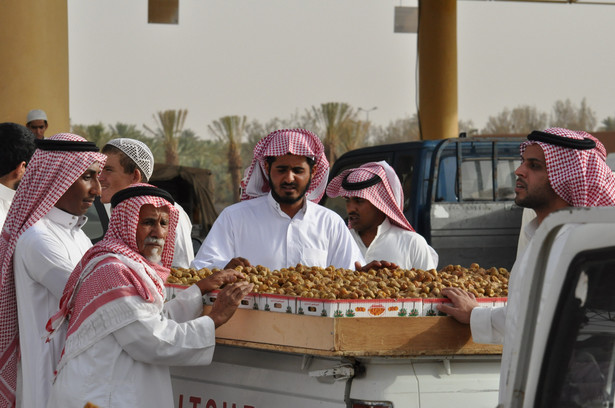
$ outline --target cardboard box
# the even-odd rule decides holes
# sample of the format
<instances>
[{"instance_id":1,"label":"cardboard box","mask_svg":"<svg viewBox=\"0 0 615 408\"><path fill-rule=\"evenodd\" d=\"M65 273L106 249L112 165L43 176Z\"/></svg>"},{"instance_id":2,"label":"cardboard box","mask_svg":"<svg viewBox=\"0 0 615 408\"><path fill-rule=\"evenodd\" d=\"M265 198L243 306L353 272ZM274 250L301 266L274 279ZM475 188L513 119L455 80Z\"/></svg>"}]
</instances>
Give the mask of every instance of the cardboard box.
<instances>
[{"instance_id":1,"label":"cardboard box","mask_svg":"<svg viewBox=\"0 0 615 408\"><path fill-rule=\"evenodd\" d=\"M238 308L243 309L255 309L255 303L258 302L257 298L258 294L250 293L244 297L239 304ZM218 295L219 291L220 290L216 290L208 293L203 296L205 305L213 305Z\"/></svg>"},{"instance_id":2,"label":"cardboard box","mask_svg":"<svg viewBox=\"0 0 615 408\"><path fill-rule=\"evenodd\" d=\"M256 293L254 294L255 301L253 309L258 310L276 312L295 314L297 311L297 297L269 294Z\"/></svg>"}]
</instances>

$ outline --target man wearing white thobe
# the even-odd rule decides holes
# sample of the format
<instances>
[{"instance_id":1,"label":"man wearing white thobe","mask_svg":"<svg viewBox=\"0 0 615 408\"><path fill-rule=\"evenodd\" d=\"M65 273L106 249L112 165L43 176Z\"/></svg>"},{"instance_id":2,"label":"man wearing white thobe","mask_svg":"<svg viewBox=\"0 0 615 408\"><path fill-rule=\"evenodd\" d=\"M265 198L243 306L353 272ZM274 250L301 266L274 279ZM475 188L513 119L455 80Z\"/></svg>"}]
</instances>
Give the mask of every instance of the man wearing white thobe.
<instances>
[{"instance_id":1,"label":"man wearing white thobe","mask_svg":"<svg viewBox=\"0 0 615 408\"><path fill-rule=\"evenodd\" d=\"M33 155L15 195L14 201L6 220L0 244L0 253L2 278L0 316L3 329L0 335L0 345L3 381L9 385L1 389L0 395L10 406L16 398L16 406L37 407L45 406L62 346L54 341L46 344L44 340L46 322L57 307L66 280L91 243L81 228L86 219L84 215L100 191L98 175L106 157L99 153L96 145L79 136L71 134L57 134L48 139L36 139L37 149Z\"/></svg>"},{"instance_id":2,"label":"man wearing white thobe","mask_svg":"<svg viewBox=\"0 0 615 408\"><path fill-rule=\"evenodd\" d=\"M247 170L242 185L242 202L226 207L217 219L192 263L193 268L232 268L239 266L261 265L274 270L299 264L314 266L352 269L364 265L364 259L341 218L334 212L317 204L324 193L327 180L329 165L319 138L312 132L302 129L272 131L255 146L252 164Z\"/></svg>"},{"instance_id":3,"label":"man wearing white thobe","mask_svg":"<svg viewBox=\"0 0 615 408\"><path fill-rule=\"evenodd\" d=\"M437 268L438 255L420 234L415 232L403 213L403 192L400 181L392 167L384 161L367 163L357 168L344 170L329 183L326 192L329 197L345 197L349 224L351 233L367 262L385 260L391 262L404 269L417 269L428 270Z\"/></svg>"},{"instance_id":4,"label":"man wearing white thobe","mask_svg":"<svg viewBox=\"0 0 615 408\"><path fill-rule=\"evenodd\" d=\"M504 344L501 367L499 398L501 403L507 387L510 364L513 358L511 346L514 336L520 335L517 323L520 317L517 308L521 295L518 287L521 280L531 278L526 276L527 248L532 245L531 238L542 221L552 212L572 206L576 207L615 206L615 177L606 164L606 150L600 141L588 133L559 128L551 128L544 131L534 131L528 135L528 141L523 143L520 148L522 161L515 173L517 177L515 203L523 207L532 208L536 213L536 218L527 225L524 232L529 239L526 249L519 253L511 271L507 306L496 308L480 308L473 295L456 288L447 288L442 290L442 294L450 299L454 306L442 305L438 306L439 310L452 316L460 322L470 324L473 340L478 343ZM556 238L555 244L565 231L562 229Z\"/></svg>"}]
</instances>

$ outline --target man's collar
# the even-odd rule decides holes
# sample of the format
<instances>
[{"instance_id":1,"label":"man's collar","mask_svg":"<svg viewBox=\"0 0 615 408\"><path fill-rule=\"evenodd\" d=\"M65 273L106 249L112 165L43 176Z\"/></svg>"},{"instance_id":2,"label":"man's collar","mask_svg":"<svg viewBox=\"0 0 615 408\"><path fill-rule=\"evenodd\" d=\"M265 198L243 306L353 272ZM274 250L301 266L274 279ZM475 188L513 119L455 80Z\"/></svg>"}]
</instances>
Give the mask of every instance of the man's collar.
<instances>
[{"instance_id":1,"label":"man's collar","mask_svg":"<svg viewBox=\"0 0 615 408\"><path fill-rule=\"evenodd\" d=\"M79 216L71 214L67 212L56 207L52 207L47 215L48 218L56 223L64 226L68 228L81 228L86 222L88 218L84 215Z\"/></svg>"},{"instance_id":2,"label":"man's collar","mask_svg":"<svg viewBox=\"0 0 615 408\"><path fill-rule=\"evenodd\" d=\"M6 200L12 200L14 197L16 191L2 184L0 184L0 198L2 198Z\"/></svg>"},{"instance_id":3,"label":"man's collar","mask_svg":"<svg viewBox=\"0 0 615 408\"><path fill-rule=\"evenodd\" d=\"M286 215L282 209L281 209L280 205L273 197L271 191L267 194L267 200L269 204L270 205L280 213L284 214ZM302 213L303 213L304 216L306 212L307 212L309 200L304 196L304 202L302 207L297 214Z\"/></svg>"}]
</instances>

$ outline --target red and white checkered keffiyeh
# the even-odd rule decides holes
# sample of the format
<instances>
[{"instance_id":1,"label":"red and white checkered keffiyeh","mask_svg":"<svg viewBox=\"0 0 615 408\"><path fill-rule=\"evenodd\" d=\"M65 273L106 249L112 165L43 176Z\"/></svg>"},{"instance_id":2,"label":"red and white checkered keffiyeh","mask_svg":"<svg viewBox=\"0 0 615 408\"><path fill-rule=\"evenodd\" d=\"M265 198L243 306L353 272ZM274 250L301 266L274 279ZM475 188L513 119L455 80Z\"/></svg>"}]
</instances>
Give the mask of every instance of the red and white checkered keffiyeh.
<instances>
[{"instance_id":1,"label":"red and white checkered keffiyeh","mask_svg":"<svg viewBox=\"0 0 615 408\"><path fill-rule=\"evenodd\" d=\"M332 197L342 196L345 197L359 197L367 200L386 215L392 223L402 228L411 231L415 231L403 214L403 205L404 199L401 184L394 170L389 164L384 161L366 163L358 168L345 170L333 179L329 184L326 190L327 196ZM376 174L382 180L376 184L369 187L358 190L347 190L341 185L345 179L351 183L358 183L372 179Z\"/></svg>"},{"instance_id":2,"label":"red and white checkered keffiyeh","mask_svg":"<svg viewBox=\"0 0 615 408\"><path fill-rule=\"evenodd\" d=\"M83 151L53 151L37 149L33 155L15 195L2 231L0 242L0 270L1 274L0 291L0 407L14 407L19 343L16 297L13 269L13 256L16 244L21 234L47 214L69 187L94 163L98 162L103 166L107 157L99 152ZM52 136L51 140L86 142L84 138L71 134L65 133Z\"/></svg>"},{"instance_id":3,"label":"red and white checkered keffiyeh","mask_svg":"<svg viewBox=\"0 0 615 408\"><path fill-rule=\"evenodd\" d=\"M164 284L169 274L174 250L175 232L179 216L178 210L169 202L161 197L145 195L127 198L119 203L112 212L108 230L103 239L88 250L70 276L60 302L60 309L48 322L47 329L52 337L55 331L64 321L68 319L67 344L72 336L79 337L79 344L84 347L138 318L139 310L127 310L110 320L104 329L99 327L94 331L84 323L94 313L103 309L107 305L121 298L138 297L161 308L164 300ZM166 206L169 210L169 227L161 258L162 266L150 262L139 253L136 238L137 229L141 207L146 204L151 204L158 208ZM143 183L138 183L127 188L143 186L154 187ZM59 370L69 356L63 356ZM72 356L81 349L72 348Z\"/></svg>"},{"instance_id":4,"label":"red and white checkered keffiyeh","mask_svg":"<svg viewBox=\"0 0 615 408\"><path fill-rule=\"evenodd\" d=\"M304 129L282 129L271 133L259 141L255 147L252 163L246 170L241 184L242 190L241 200L245 200L255 198L269 193L270 189L267 173L265 169L265 158L271 156L280 156L290 154L309 157L315 159L315 169L310 186L305 196L311 201L318 202L324 194L329 172L329 164L324 151L324 146L316 134Z\"/></svg>"},{"instance_id":5,"label":"red and white checkered keffiyeh","mask_svg":"<svg viewBox=\"0 0 615 408\"><path fill-rule=\"evenodd\" d=\"M574 207L615 206L615 177L606 162L606 149L600 141L589 133L582 131L576 131L560 128L549 128L542 132L578 140L588 138L596 142L596 148L585 150L562 147L539 141L525 141L520 148L522 155L529 144L539 144L543 150L545 156L548 178L552 188L565 202Z\"/></svg>"}]
</instances>

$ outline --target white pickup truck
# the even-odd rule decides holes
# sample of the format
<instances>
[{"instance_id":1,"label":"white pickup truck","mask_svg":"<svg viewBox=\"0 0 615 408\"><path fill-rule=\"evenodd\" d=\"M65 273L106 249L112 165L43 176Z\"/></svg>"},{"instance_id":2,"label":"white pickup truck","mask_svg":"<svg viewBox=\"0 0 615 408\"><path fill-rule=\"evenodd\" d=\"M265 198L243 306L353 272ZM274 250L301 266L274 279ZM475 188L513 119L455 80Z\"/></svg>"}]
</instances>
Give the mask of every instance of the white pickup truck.
<instances>
[{"instance_id":1,"label":"white pickup truck","mask_svg":"<svg viewBox=\"0 0 615 408\"><path fill-rule=\"evenodd\" d=\"M559 211L546 218L531 243L528 267L534 271L532 278L522 282L524 298L520 302L519 336L513 343L513 357L503 407L615 407L615 208L585 208Z\"/></svg>"},{"instance_id":2,"label":"white pickup truck","mask_svg":"<svg viewBox=\"0 0 615 408\"><path fill-rule=\"evenodd\" d=\"M447 406L496 407L497 401L501 348L472 343L468 327L448 317L331 318L247 310L239 310L230 322L217 331L218 344L213 363L206 367L185 367L172 369L175 406L179 408L257 408L274 407L399 408ZM532 242L529 268L539 272L528 274L533 279L525 281L520 322L523 332L514 346L517 357L513 362L503 407L613 407L615 399L615 208L593 208L558 211L545 219Z\"/></svg>"}]
</instances>

